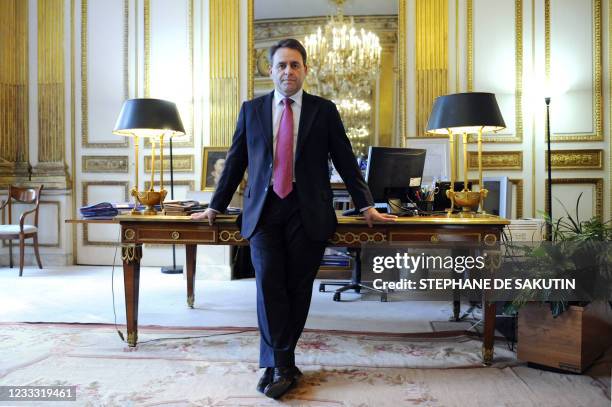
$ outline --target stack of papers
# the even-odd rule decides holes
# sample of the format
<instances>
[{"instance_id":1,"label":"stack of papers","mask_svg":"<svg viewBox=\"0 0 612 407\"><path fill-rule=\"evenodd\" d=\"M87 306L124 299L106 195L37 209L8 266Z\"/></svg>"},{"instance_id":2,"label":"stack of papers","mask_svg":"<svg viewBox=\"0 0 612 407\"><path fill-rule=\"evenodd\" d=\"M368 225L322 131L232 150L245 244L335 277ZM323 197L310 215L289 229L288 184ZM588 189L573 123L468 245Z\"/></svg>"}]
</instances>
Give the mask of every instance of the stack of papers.
<instances>
[{"instance_id":1,"label":"stack of papers","mask_svg":"<svg viewBox=\"0 0 612 407\"><path fill-rule=\"evenodd\" d=\"M204 210L208 207L208 204L204 204L194 200L174 200L170 201L164 201L164 211L165 215L174 216L186 216L192 213L197 212Z\"/></svg>"}]
</instances>

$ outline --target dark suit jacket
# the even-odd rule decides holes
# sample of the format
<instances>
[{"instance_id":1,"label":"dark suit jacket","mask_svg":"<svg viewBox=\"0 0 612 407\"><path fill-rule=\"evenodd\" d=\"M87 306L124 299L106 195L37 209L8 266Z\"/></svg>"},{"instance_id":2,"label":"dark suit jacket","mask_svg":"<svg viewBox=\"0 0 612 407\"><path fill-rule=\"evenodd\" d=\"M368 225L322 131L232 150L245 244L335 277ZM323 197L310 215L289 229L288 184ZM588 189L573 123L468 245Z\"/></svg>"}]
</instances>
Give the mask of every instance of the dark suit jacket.
<instances>
[{"instance_id":1,"label":"dark suit jacket","mask_svg":"<svg viewBox=\"0 0 612 407\"><path fill-rule=\"evenodd\" d=\"M330 157L342 178L357 208L373 205L372 197L358 166L335 104L328 100L304 92L299 125L295 158L295 186L303 225L308 236L313 240L324 241L329 239L334 233L337 223L332 201L333 196L329 180L328 157ZM272 93L244 102L241 108L231 147L226 158L225 168L210 204L211 208L222 211L227 207L237 187L243 178L244 172L248 166L248 185L244 194L244 202L241 233L247 239L251 237L258 223L270 184L273 168L273 158Z\"/></svg>"}]
</instances>

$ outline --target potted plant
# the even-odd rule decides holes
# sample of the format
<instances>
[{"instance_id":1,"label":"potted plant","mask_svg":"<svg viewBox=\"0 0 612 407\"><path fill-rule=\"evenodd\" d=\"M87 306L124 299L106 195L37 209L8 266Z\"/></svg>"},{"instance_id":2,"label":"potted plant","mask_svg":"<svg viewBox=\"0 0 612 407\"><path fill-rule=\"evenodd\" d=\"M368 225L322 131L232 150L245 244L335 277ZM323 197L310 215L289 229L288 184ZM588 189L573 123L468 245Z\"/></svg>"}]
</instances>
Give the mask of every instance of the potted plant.
<instances>
[{"instance_id":1,"label":"potted plant","mask_svg":"<svg viewBox=\"0 0 612 407\"><path fill-rule=\"evenodd\" d=\"M525 266L534 277L576 277L585 282L589 293L589 300L577 301L556 297L545 298L549 292L540 290L536 293L531 290L523 290L512 303L511 308L518 313L518 359L544 366L581 373L612 345L612 310L609 301L609 290L612 271L612 252L609 248L612 241L612 225L596 217L580 222L578 211L581 195L577 200L575 216L571 216L564 206L565 215L555 221L546 219L552 226L553 243L545 242L534 247L519 247L525 261ZM534 302L536 298L541 301Z\"/></svg>"}]
</instances>

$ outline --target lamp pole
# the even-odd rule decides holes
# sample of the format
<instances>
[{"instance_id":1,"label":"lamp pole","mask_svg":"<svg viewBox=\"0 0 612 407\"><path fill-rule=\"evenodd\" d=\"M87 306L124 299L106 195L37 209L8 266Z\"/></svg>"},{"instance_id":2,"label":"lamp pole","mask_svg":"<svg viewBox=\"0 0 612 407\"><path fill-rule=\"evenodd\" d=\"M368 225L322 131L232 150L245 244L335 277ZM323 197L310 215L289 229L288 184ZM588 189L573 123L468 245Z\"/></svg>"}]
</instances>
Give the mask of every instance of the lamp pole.
<instances>
[{"instance_id":1,"label":"lamp pole","mask_svg":"<svg viewBox=\"0 0 612 407\"><path fill-rule=\"evenodd\" d=\"M551 97L545 97L546 111L546 127L547 149L547 164L548 170L547 177L548 181L547 186L547 214L548 218L547 227L547 240L552 242L552 161L551 157L550 122L550 107Z\"/></svg>"}]
</instances>

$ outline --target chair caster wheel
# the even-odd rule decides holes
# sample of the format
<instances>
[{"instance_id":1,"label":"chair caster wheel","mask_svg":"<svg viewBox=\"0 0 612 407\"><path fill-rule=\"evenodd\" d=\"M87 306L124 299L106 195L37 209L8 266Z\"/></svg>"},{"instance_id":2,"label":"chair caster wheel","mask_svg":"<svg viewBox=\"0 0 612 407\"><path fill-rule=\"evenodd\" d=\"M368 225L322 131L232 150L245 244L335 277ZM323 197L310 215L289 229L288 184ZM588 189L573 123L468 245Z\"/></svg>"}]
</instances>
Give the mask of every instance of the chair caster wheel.
<instances>
[{"instance_id":1,"label":"chair caster wheel","mask_svg":"<svg viewBox=\"0 0 612 407\"><path fill-rule=\"evenodd\" d=\"M325 286L324 284L320 284L319 288L319 292L325 292Z\"/></svg>"},{"instance_id":2,"label":"chair caster wheel","mask_svg":"<svg viewBox=\"0 0 612 407\"><path fill-rule=\"evenodd\" d=\"M340 293L334 293L333 297L333 301L339 302L341 299Z\"/></svg>"},{"instance_id":3,"label":"chair caster wheel","mask_svg":"<svg viewBox=\"0 0 612 407\"><path fill-rule=\"evenodd\" d=\"M383 302L387 302L387 294L381 294L381 298L380 301Z\"/></svg>"}]
</instances>

